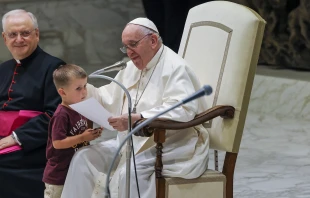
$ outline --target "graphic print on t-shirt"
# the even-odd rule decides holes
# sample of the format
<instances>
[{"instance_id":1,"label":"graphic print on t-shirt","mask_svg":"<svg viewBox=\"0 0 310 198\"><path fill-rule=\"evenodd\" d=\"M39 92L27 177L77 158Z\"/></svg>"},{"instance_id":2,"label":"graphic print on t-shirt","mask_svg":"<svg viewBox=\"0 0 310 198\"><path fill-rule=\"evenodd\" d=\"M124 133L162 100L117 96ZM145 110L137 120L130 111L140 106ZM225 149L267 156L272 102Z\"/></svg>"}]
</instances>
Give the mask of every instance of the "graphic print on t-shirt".
<instances>
[{"instance_id":1,"label":"graphic print on t-shirt","mask_svg":"<svg viewBox=\"0 0 310 198\"><path fill-rule=\"evenodd\" d=\"M70 130L69 134L73 136L83 133L87 128L87 121L81 117L81 119L76 122L72 127ZM84 146L90 145L88 141L84 141L84 142L77 144L73 146L72 145L72 149L73 147L75 152L80 148Z\"/></svg>"}]
</instances>

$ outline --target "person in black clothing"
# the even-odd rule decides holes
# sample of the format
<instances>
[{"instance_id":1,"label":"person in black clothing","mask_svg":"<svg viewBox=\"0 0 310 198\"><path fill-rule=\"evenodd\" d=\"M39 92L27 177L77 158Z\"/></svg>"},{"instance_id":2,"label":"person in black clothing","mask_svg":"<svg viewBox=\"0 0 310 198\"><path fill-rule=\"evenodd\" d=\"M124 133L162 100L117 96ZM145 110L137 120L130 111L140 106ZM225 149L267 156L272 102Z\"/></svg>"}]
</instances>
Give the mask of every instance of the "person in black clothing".
<instances>
[{"instance_id":1,"label":"person in black clothing","mask_svg":"<svg viewBox=\"0 0 310 198\"><path fill-rule=\"evenodd\" d=\"M142 1L147 18L154 22L158 29L161 34L161 36L165 45L172 49L174 52L178 53L180 43L182 36L185 23L188 12L191 8L203 3L210 1L211 0L151 0L142 0Z\"/></svg>"},{"instance_id":2,"label":"person in black clothing","mask_svg":"<svg viewBox=\"0 0 310 198\"><path fill-rule=\"evenodd\" d=\"M3 29L2 36L7 47L14 58L0 64L0 159L0 198L43 198L44 190L44 184L42 181L43 172L46 164L46 150L48 123L58 105L61 101L53 82L52 75L54 70L65 62L46 53L38 46L39 40L39 31L36 17L31 13L24 10L12 10L4 15L2 19L2 25Z\"/></svg>"}]
</instances>

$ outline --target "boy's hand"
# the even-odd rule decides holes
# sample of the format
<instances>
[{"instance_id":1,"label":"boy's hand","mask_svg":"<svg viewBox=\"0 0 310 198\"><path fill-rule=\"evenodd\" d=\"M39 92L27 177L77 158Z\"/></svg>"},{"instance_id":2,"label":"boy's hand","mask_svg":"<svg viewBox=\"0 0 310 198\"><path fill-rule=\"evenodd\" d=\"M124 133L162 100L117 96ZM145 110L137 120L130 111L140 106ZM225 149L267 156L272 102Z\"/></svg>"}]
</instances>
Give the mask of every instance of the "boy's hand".
<instances>
[{"instance_id":1,"label":"boy's hand","mask_svg":"<svg viewBox=\"0 0 310 198\"><path fill-rule=\"evenodd\" d=\"M100 129L89 129L85 130L82 134L81 133L83 141L90 141L95 139L101 136L102 128L98 128Z\"/></svg>"},{"instance_id":2,"label":"boy's hand","mask_svg":"<svg viewBox=\"0 0 310 198\"><path fill-rule=\"evenodd\" d=\"M103 128L104 127L100 127L92 129L95 130L99 133L101 134L99 135L101 135Z\"/></svg>"},{"instance_id":3,"label":"boy's hand","mask_svg":"<svg viewBox=\"0 0 310 198\"><path fill-rule=\"evenodd\" d=\"M99 134L99 138L101 136L103 129L103 127L100 127L93 129L95 132Z\"/></svg>"}]
</instances>

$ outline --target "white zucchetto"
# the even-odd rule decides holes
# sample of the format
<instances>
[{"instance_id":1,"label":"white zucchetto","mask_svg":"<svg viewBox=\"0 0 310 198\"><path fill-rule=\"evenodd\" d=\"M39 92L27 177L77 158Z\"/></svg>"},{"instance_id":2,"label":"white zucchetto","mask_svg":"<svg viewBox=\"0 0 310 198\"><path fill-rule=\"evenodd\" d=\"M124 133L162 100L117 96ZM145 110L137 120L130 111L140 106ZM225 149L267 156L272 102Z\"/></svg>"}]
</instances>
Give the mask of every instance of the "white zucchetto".
<instances>
[{"instance_id":1,"label":"white zucchetto","mask_svg":"<svg viewBox=\"0 0 310 198\"><path fill-rule=\"evenodd\" d=\"M158 33L159 33L159 32L156 26L152 21L147 18L145 18L139 17L141 18L137 18L129 22L128 24L133 24L143 26L152 30Z\"/></svg>"}]
</instances>

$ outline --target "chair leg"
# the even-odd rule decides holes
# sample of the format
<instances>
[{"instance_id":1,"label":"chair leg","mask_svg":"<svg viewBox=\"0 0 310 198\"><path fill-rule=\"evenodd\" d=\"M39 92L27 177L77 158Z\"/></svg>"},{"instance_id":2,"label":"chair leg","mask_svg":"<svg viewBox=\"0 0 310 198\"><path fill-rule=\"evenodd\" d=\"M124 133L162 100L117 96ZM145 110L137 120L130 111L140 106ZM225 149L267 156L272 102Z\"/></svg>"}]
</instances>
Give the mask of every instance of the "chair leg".
<instances>
[{"instance_id":1,"label":"chair leg","mask_svg":"<svg viewBox=\"0 0 310 198\"><path fill-rule=\"evenodd\" d=\"M165 198L165 179L163 178L156 178L156 198Z\"/></svg>"},{"instance_id":2,"label":"chair leg","mask_svg":"<svg viewBox=\"0 0 310 198\"><path fill-rule=\"evenodd\" d=\"M163 164L162 161L162 154L163 144L165 141L165 130L159 130L155 132L154 133L154 141L156 144L156 161L155 165L156 183L156 198L165 198L165 180L162 175Z\"/></svg>"},{"instance_id":3,"label":"chair leg","mask_svg":"<svg viewBox=\"0 0 310 198\"><path fill-rule=\"evenodd\" d=\"M226 177L226 198L233 198L233 185L234 173L237 156L237 153L234 153L226 152L225 159L223 167L223 173Z\"/></svg>"}]
</instances>

